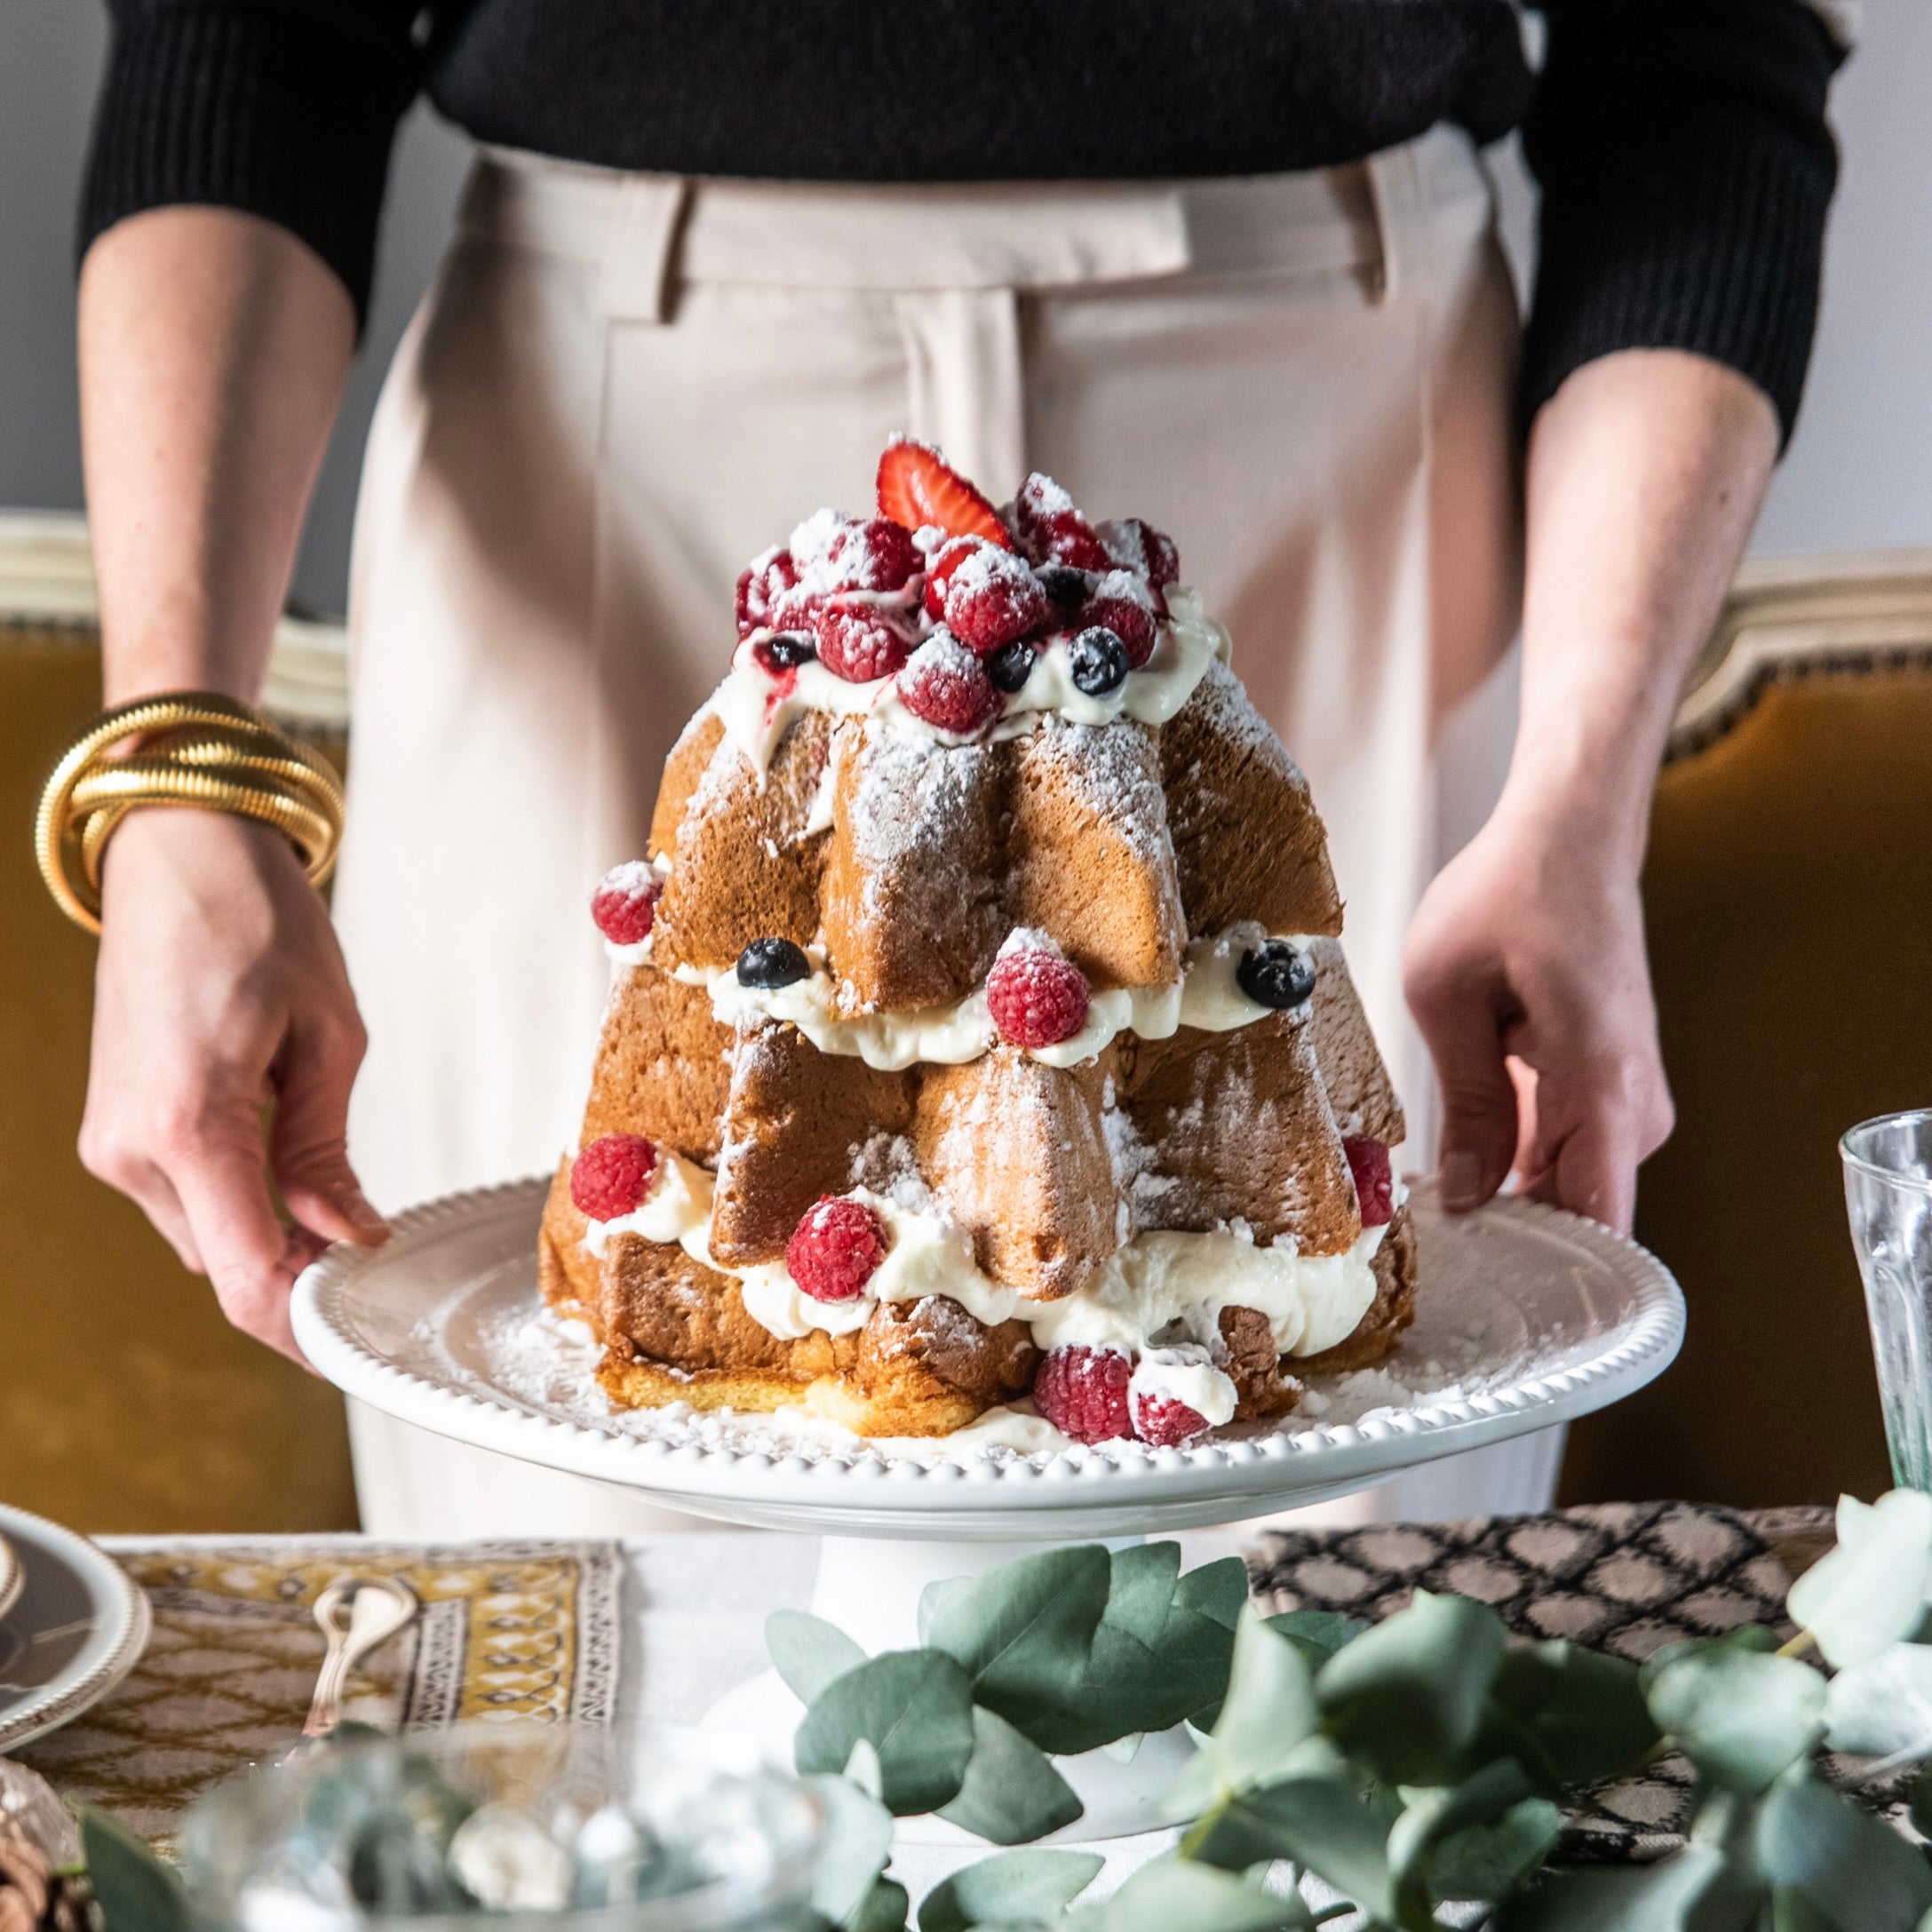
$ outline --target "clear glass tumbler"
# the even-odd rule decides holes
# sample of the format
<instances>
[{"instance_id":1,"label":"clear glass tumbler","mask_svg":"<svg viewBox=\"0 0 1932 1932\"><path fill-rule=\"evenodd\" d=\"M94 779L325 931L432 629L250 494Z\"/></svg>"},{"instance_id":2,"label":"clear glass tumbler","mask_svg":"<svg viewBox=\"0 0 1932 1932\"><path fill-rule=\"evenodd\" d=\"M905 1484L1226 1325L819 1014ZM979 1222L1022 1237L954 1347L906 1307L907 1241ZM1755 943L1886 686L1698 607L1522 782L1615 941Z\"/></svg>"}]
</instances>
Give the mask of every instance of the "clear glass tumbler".
<instances>
[{"instance_id":1,"label":"clear glass tumbler","mask_svg":"<svg viewBox=\"0 0 1932 1932\"><path fill-rule=\"evenodd\" d=\"M1868 1119L1844 1134L1840 1141L1851 1232L1865 1292L1887 1437L1895 1478L1903 1486L1932 1491L1932 1109L1920 1109Z\"/></svg>"}]
</instances>

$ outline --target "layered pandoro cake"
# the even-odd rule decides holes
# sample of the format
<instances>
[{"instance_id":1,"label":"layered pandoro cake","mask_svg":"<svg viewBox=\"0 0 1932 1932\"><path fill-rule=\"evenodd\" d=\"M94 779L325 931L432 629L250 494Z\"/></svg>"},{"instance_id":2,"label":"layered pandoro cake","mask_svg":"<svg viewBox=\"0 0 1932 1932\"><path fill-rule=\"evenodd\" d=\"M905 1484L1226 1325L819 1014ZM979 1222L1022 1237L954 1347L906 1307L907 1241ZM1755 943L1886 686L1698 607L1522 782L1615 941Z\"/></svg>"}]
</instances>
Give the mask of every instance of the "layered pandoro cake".
<instances>
[{"instance_id":1,"label":"layered pandoro cake","mask_svg":"<svg viewBox=\"0 0 1932 1932\"><path fill-rule=\"evenodd\" d=\"M553 1308L589 1322L603 1346L597 1378L613 1405L801 1411L864 1435L1190 1442L1214 1427L1292 1411L1309 1374L1364 1367L1389 1354L1413 1314L1415 1242L1389 1159L1404 1122L1338 943L1344 915L1309 787L1230 672L1228 636L1179 578L1173 544L1139 521L1090 523L1053 481L1037 474L999 511L925 446L899 441L882 457L877 517L818 513L741 576L731 670L668 759L645 856L609 873L592 901L615 973L577 1149L561 1163L543 1219L542 1286Z\"/></svg>"}]
</instances>

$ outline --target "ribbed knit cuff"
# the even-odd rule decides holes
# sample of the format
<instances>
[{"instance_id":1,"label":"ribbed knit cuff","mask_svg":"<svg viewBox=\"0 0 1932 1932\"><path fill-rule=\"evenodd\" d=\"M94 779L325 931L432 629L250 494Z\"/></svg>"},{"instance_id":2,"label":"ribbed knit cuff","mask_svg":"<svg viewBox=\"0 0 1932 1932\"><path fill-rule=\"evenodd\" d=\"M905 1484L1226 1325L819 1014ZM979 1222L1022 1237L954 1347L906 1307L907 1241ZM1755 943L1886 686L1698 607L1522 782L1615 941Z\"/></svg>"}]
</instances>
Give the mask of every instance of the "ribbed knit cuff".
<instances>
[{"instance_id":1,"label":"ribbed knit cuff","mask_svg":"<svg viewBox=\"0 0 1932 1932\"><path fill-rule=\"evenodd\" d=\"M78 253L113 223L152 207L187 203L227 207L258 215L294 232L341 278L354 302L359 329L368 311L377 227L394 130L417 86L405 43L393 52L342 32L313 14L247 4L154 4L117 7L116 28L98 106L80 218Z\"/></svg>"}]
</instances>

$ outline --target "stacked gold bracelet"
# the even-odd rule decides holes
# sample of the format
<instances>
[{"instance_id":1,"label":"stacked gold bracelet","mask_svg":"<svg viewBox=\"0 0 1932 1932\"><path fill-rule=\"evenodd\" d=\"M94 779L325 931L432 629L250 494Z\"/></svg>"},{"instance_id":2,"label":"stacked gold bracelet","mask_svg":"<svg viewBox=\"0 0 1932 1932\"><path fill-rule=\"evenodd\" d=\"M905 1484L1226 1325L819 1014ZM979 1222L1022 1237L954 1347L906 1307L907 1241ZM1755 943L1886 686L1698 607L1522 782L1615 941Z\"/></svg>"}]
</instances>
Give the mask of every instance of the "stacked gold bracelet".
<instances>
[{"instance_id":1,"label":"stacked gold bracelet","mask_svg":"<svg viewBox=\"0 0 1932 1932\"><path fill-rule=\"evenodd\" d=\"M312 881L320 886L334 866L344 823L343 797L335 772L320 755L287 735L261 713L219 694L187 690L137 700L102 713L62 757L43 788L36 821L36 852L45 885L63 912L88 931L99 932L101 860L107 841L128 812L152 806L211 809L251 818L276 827L293 843Z\"/></svg>"}]
</instances>

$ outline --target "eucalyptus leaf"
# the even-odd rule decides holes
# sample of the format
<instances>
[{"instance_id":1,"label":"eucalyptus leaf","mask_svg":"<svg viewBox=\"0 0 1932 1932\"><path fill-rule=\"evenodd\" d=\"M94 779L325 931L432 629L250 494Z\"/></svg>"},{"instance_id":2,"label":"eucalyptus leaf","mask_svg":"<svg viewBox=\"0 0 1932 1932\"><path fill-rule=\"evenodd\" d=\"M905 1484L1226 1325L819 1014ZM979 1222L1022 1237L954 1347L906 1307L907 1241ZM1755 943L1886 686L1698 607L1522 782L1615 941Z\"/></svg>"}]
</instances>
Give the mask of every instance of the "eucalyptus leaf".
<instances>
[{"instance_id":1,"label":"eucalyptus leaf","mask_svg":"<svg viewBox=\"0 0 1932 1932\"><path fill-rule=\"evenodd\" d=\"M1381 1921L1400 1921L1402 1915L1396 1883L1388 1865L1384 1829L1362 1795L1347 1783L1336 1779L1297 1778L1231 1798L1206 1817L1182 1842L1189 1857L1200 1864L1242 1870L1265 1860L1288 1858L1315 1872Z\"/></svg>"},{"instance_id":2,"label":"eucalyptus leaf","mask_svg":"<svg viewBox=\"0 0 1932 1932\"><path fill-rule=\"evenodd\" d=\"M1326 1610L1299 1610L1270 1616L1265 1619L1269 1628L1294 1642L1312 1670L1318 1670L1332 1655L1371 1627L1366 1622Z\"/></svg>"},{"instance_id":3,"label":"eucalyptus leaf","mask_svg":"<svg viewBox=\"0 0 1932 1932\"><path fill-rule=\"evenodd\" d=\"M1841 1932L1841 1928L1833 1920L1812 1906L1802 1892L1785 1886L1774 1890L1769 1907L1768 1932Z\"/></svg>"},{"instance_id":4,"label":"eucalyptus leaf","mask_svg":"<svg viewBox=\"0 0 1932 1932\"><path fill-rule=\"evenodd\" d=\"M950 1656L967 1674L974 1699L1031 1735L1030 1721L1042 1709L1074 1705L1085 1678L1092 1641L1107 1605L1111 1575L1108 1552L1097 1544L1046 1550L974 1577L931 1584L920 1600L919 1627L923 1644Z\"/></svg>"},{"instance_id":5,"label":"eucalyptus leaf","mask_svg":"<svg viewBox=\"0 0 1932 1932\"><path fill-rule=\"evenodd\" d=\"M1792 1586L1786 1606L1793 1623L1812 1632L1825 1659L1841 1670L1867 1662L1918 1628L1932 1584L1932 1497L1912 1490L1894 1490L1870 1507L1841 1496L1837 1513L1838 1544Z\"/></svg>"},{"instance_id":6,"label":"eucalyptus leaf","mask_svg":"<svg viewBox=\"0 0 1932 1932\"><path fill-rule=\"evenodd\" d=\"M1173 1856L1161 1856L1143 1864L1102 1904L1072 1910L1064 1921L1068 1932L1276 1932L1282 1928L1303 1928L1310 1923L1307 1907L1300 1898L1277 1896L1226 1872Z\"/></svg>"},{"instance_id":7,"label":"eucalyptus leaf","mask_svg":"<svg viewBox=\"0 0 1932 1932\"><path fill-rule=\"evenodd\" d=\"M1077 1820L1083 1813L1081 1801L1046 1754L1004 1719L982 1706L973 1711L975 1744L960 1791L939 1813L943 1819L996 1844L1013 1845L1032 1841Z\"/></svg>"},{"instance_id":8,"label":"eucalyptus leaf","mask_svg":"<svg viewBox=\"0 0 1932 1932\"><path fill-rule=\"evenodd\" d=\"M1287 1756L1314 1732L1318 1716L1313 1680L1297 1646L1250 1614L1243 1618L1235 1633L1228 1690L1219 1724L1165 1801L1168 1816L1179 1818L1195 1817L1219 1798L1264 1784L1281 1775Z\"/></svg>"},{"instance_id":9,"label":"eucalyptus leaf","mask_svg":"<svg viewBox=\"0 0 1932 1932\"><path fill-rule=\"evenodd\" d=\"M1805 1755L1822 1735L1825 1681L1817 1671L1797 1660L1723 1643L1698 1642L1675 1647L1644 1667L1642 1676L1650 1713L1708 1782L1726 1791L1752 1794L1766 1791L1785 1769Z\"/></svg>"},{"instance_id":10,"label":"eucalyptus leaf","mask_svg":"<svg viewBox=\"0 0 1932 1932\"><path fill-rule=\"evenodd\" d=\"M910 1900L905 1888L895 1880L882 1877L876 1881L844 1922L845 1932L905 1932Z\"/></svg>"},{"instance_id":11,"label":"eucalyptus leaf","mask_svg":"<svg viewBox=\"0 0 1932 1932\"><path fill-rule=\"evenodd\" d=\"M1467 1826L1491 1825L1530 1794L1529 1777L1515 1761L1502 1758L1483 1768L1457 1785L1429 1788L1405 1794L1408 1801L1388 1833L1386 1849L1389 1864L1398 1881L1405 1879L1420 1864L1436 1841Z\"/></svg>"},{"instance_id":12,"label":"eucalyptus leaf","mask_svg":"<svg viewBox=\"0 0 1932 1932\"><path fill-rule=\"evenodd\" d=\"M1932 1904L1932 1872L1922 1853L1850 1800L1806 1774L1783 1779L1764 1804L1759 1823L1758 1852L1763 1871L1773 1884L1801 1891L1809 1904L1849 1932L1914 1932Z\"/></svg>"},{"instance_id":13,"label":"eucalyptus leaf","mask_svg":"<svg viewBox=\"0 0 1932 1932\"><path fill-rule=\"evenodd\" d=\"M1546 1882L1503 1902L1492 1921L1493 1932L1749 1932L1767 1898L1766 1888L1740 1880L1720 1852L1705 1846L1695 1846L1650 1866L1572 1870L1557 1873Z\"/></svg>"},{"instance_id":14,"label":"eucalyptus leaf","mask_svg":"<svg viewBox=\"0 0 1932 1932\"><path fill-rule=\"evenodd\" d=\"M1410 1606L1355 1640L1324 1664L1315 1682L1326 1728L1340 1745L1389 1784L1429 1785L1450 1781L1477 1728L1505 1649L1505 1632L1494 1610L1467 1599L1418 1591Z\"/></svg>"},{"instance_id":15,"label":"eucalyptus leaf","mask_svg":"<svg viewBox=\"0 0 1932 1932\"><path fill-rule=\"evenodd\" d=\"M89 1880L109 1932L188 1932L190 1915L186 1892L174 1871L162 1861L143 1840L106 1815L89 1807L80 1807L78 1817Z\"/></svg>"},{"instance_id":16,"label":"eucalyptus leaf","mask_svg":"<svg viewBox=\"0 0 1932 1932\"><path fill-rule=\"evenodd\" d=\"M1932 1647L1901 1642L1867 1661L1841 1670L1828 1684L1825 1701L1825 1740L1835 1750L1865 1756L1911 1759L1932 1755Z\"/></svg>"},{"instance_id":17,"label":"eucalyptus leaf","mask_svg":"<svg viewBox=\"0 0 1932 1932\"><path fill-rule=\"evenodd\" d=\"M1247 1604L1248 1579L1245 1566L1238 1557L1229 1556L1202 1565L1181 1575L1175 1586L1173 1603L1180 1609L1194 1610L1232 1632Z\"/></svg>"},{"instance_id":18,"label":"eucalyptus leaf","mask_svg":"<svg viewBox=\"0 0 1932 1932\"><path fill-rule=\"evenodd\" d=\"M779 1610L768 1615L765 1627L767 1651L780 1677L803 1703L809 1706L837 1677L865 1661L865 1651L850 1637L827 1620L795 1610Z\"/></svg>"},{"instance_id":19,"label":"eucalyptus leaf","mask_svg":"<svg viewBox=\"0 0 1932 1932\"><path fill-rule=\"evenodd\" d=\"M848 1779L839 1776L814 1776L804 1780L824 1809L825 1830L815 1867L812 1903L814 1909L833 1922L843 1923L865 1898L889 1861L894 1829L892 1815Z\"/></svg>"},{"instance_id":20,"label":"eucalyptus leaf","mask_svg":"<svg viewBox=\"0 0 1932 1932\"><path fill-rule=\"evenodd\" d=\"M878 1753L884 1803L899 1816L934 1810L956 1796L964 1780L974 1745L972 1684L956 1659L938 1650L886 1652L840 1675L814 1702L797 1732L793 1753L800 1774L843 1772L858 1741L867 1739Z\"/></svg>"},{"instance_id":21,"label":"eucalyptus leaf","mask_svg":"<svg viewBox=\"0 0 1932 1932\"><path fill-rule=\"evenodd\" d=\"M1106 1862L1100 1855L1084 1852L1034 1849L1005 1852L990 1856L953 1873L926 1896L918 1911L918 1932L963 1932L974 1924L1051 1921L1093 1880Z\"/></svg>"},{"instance_id":22,"label":"eucalyptus leaf","mask_svg":"<svg viewBox=\"0 0 1932 1932\"><path fill-rule=\"evenodd\" d=\"M1492 1688L1491 1699L1515 1729L1530 1770L1554 1796L1554 1787L1596 1783L1634 1768L1658 1743L1660 1733L1647 1707L1637 1667L1626 1661L1559 1639L1506 1652Z\"/></svg>"},{"instance_id":23,"label":"eucalyptus leaf","mask_svg":"<svg viewBox=\"0 0 1932 1932\"><path fill-rule=\"evenodd\" d=\"M1430 1847L1421 1873L1428 1894L1435 1899L1499 1901L1507 1896L1543 1864L1558 1841L1562 1814L1554 1803L1541 1798L1525 1798L1492 1822L1468 1825L1443 1836Z\"/></svg>"}]
</instances>

